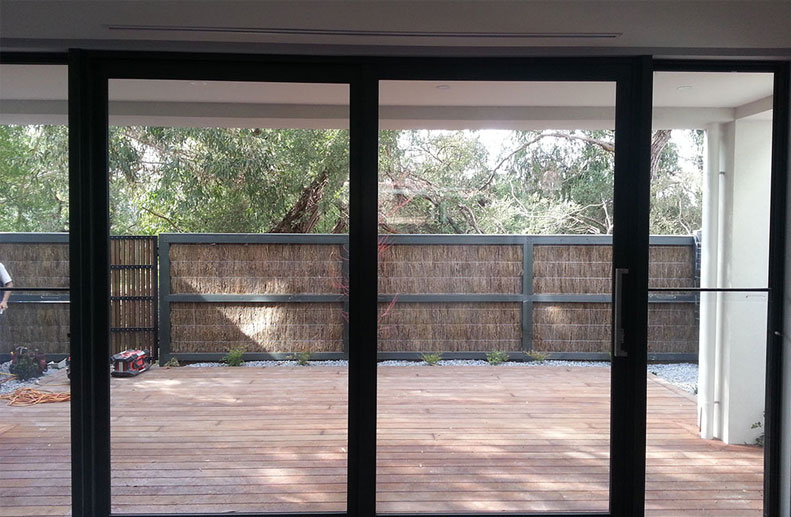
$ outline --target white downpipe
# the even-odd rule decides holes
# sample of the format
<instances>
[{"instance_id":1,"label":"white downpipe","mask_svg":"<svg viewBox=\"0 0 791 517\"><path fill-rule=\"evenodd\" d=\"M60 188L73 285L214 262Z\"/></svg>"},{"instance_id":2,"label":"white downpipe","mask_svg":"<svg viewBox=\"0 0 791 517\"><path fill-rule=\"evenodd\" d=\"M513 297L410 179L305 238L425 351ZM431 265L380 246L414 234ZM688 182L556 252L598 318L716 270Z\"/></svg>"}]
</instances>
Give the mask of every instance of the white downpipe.
<instances>
[{"instance_id":1,"label":"white downpipe","mask_svg":"<svg viewBox=\"0 0 791 517\"><path fill-rule=\"evenodd\" d=\"M716 287L717 283L718 240L719 182L719 160L720 128L718 124L712 124L706 129L705 138L706 151L705 156L702 210L701 249L701 266L700 279L701 287ZM698 388L698 422L701 438L709 440L714 438L714 419L716 344L717 305L715 293L700 293L699 369Z\"/></svg>"},{"instance_id":2,"label":"white downpipe","mask_svg":"<svg viewBox=\"0 0 791 517\"><path fill-rule=\"evenodd\" d=\"M728 155L732 151L729 138L721 131L719 144L718 199L717 222L717 232L716 287L725 288L727 279L726 273L727 253L726 249L728 200L727 191L728 186L726 171L733 165ZM724 330L725 294L719 291L716 295L715 335L714 344L714 389L713 412L713 434L715 438L724 439L724 432L725 418L723 405L725 374L724 357L725 353Z\"/></svg>"}]
</instances>

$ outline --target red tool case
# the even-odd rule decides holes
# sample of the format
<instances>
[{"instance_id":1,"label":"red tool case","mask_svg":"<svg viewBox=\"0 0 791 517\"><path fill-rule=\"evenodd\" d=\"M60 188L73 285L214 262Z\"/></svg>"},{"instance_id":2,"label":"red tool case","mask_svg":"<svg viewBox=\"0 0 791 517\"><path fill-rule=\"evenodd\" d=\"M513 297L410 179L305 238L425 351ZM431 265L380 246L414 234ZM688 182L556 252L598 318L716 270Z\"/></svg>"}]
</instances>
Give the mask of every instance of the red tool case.
<instances>
[{"instance_id":1,"label":"red tool case","mask_svg":"<svg viewBox=\"0 0 791 517\"><path fill-rule=\"evenodd\" d=\"M150 368L151 364L150 356L147 351L139 350L127 350L111 356L111 359L113 368L111 374L117 377L126 377L135 376L145 371Z\"/></svg>"}]
</instances>

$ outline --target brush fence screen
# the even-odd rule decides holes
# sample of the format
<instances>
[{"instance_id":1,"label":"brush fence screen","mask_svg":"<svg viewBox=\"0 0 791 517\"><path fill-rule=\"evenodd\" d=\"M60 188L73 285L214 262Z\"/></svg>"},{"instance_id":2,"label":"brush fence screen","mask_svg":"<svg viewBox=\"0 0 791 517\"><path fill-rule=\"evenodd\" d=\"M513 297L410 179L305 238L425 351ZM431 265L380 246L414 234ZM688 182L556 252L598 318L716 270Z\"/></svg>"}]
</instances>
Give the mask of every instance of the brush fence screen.
<instances>
[{"instance_id":1,"label":"brush fence screen","mask_svg":"<svg viewBox=\"0 0 791 517\"><path fill-rule=\"evenodd\" d=\"M193 353L224 354L234 349L263 353L327 352L342 354L344 350L344 324L346 316L343 295L347 290L345 249L342 244L256 243L173 243L169 245L170 280L169 291L170 295L209 295L213 301L170 301L170 352L178 354ZM271 301L259 301L261 295L271 297Z\"/></svg>"},{"instance_id":2,"label":"brush fence screen","mask_svg":"<svg viewBox=\"0 0 791 517\"><path fill-rule=\"evenodd\" d=\"M6 358L19 345L54 355L67 355L69 350L69 313L68 296L65 291L14 291L9 300L9 307L0 318L0 357ZM68 238L66 234L0 234L0 262L4 264L17 288L69 288Z\"/></svg>"},{"instance_id":3,"label":"brush fence screen","mask_svg":"<svg viewBox=\"0 0 791 517\"><path fill-rule=\"evenodd\" d=\"M538 351L553 354L607 354L610 340L611 242L607 236L467 236L391 235L383 238L379 249L379 351L383 353L479 353L495 350L514 352ZM205 353L217 358L235 348L264 357L308 351L327 358L344 356L346 350L348 245L344 235L183 235L161 235L161 260L167 260L167 278L163 278L161 306L169 326L162 334L163 352L192 358ZM649 352L657 354L697 354L698 308L694 298L650 303ZM695 281L694 243L691 237L661 238L651 246L651 287L690 287Z\"/></svg>"},{"instance_id":4,"label":"brush fence screen","mask_svg":"<svg viewBox=\"0 0 791 517\"><path fill-rule=\"evenodd\" d=\"M17 288L53 288L53 291L15 291L11 297L8 310L0 317L0 357L6 358L15 347L23 346L43 352L55 359L67 356L69 352L69 299L67 291L59 290L69 287L69 254L68 233L6 233L0 235L0 261L6 266ZM156 352L158 333L157 288L157 238L146 236L113 236L110 243L111 261L109 310L111 315L111 331L107 354L130 348L141 348Z\"/></svg>"},{"instance_id":5,"label":"brush fence screen","mask_svg":"<svg viewBox=\"0 0 791 517\"><path fill-rule=\"evenodd\" d=\"M612 249L610 245L563 245L543 244L533 246L533 292L545 299L565 295L579 295L579 302L537 302L532 305L533 325L532 346L534 350L550 353L561 352L606 353L610 346L611 304L607 302L584 301L587 296L611 294L612 271L611 267ZM698 302L693 298L686 301L649 304L648 352L655 354L698 354ZM676 239L676 245L651 244L649 251L649 287L654 288L674 288L695 287L695 249L693 240Z\"/></svg>"}]
</instances>

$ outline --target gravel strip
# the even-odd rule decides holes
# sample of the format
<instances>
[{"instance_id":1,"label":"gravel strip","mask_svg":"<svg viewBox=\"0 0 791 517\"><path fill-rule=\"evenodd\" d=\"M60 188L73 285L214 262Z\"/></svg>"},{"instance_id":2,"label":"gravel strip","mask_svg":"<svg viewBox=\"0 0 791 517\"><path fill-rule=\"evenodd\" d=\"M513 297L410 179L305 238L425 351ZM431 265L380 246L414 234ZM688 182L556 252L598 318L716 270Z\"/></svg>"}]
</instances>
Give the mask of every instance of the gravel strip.
<instances>
[{"instance_id":1,"label":"gravel strip","mask_svg":"<svg viewBox=\"0 0 791 517\"><path fill-rule=\"evenodd\" d=\"M1 383L0 386L0 394L3 394L12 392L19 388L34 387L38 384L39 379L59 372L62 370L58 369L49 368L43 373L42 377L33 378L22 381L15 379ZM9 373L9 369L11 364L11 361L0 364L0 372L5 373ZM8 376L4 375L0 375L0 378L7 378Z\"/></svg>"},{"instance_id":2,"label":"gravel strip","mask_svg":"<svg viewBox=\"0 0 791 517\"><path fill-rule=\"evenodd\" d=\"M606 362L570 361L553 360L539 361L510 361L494 366L483 360L440 360L436 366L462 366L485 367L568 367L589 367L594 368L609 367L610 363ZM430 366L423 361L400 361L393 360L379 362L377 366L425 367Z\"/></svg>"},{"instance_id":3,"label":"gravel strip","mask_svg":"<svg viewBox=\"0 0 791 517\"><path fill-rule=\"evenodd\" d=\"M285 360L283 361L246 361L242 363L241 367L263 368L289 366L300 366L298 362L293 360ZM326 361L309 361L305 366L325 366L348 367L348 361L342 360L330 360ZM184 367L227 367L224 363L216 362L201 362L184 365Z\"/></svg>"},{"instance_id":4,"label":"gravel strip","mask_svg":"<svg viewBox=\"0 0 791 517\"><path fill-rule=\"evenodd\" d=\"M697 393L698 371L698 365L693 363L678 363L674 364L650 364L647 369L651 373L682 389L691 393Z\"/></svg>"},{"instance_id":5,"label":"gravel strip","mask_svg":"<svg viewBox=\"0 0 791 517\"><path fill-rule=\"evenodd\" d=\"M575 361L561 360L533 361L510 361L494 366L483 360L440 360L436 366L506 367L513 368L552 367L563 367L606 368L610 366L610 362L592 361ZM697 393L697 385L698 365L693 363L680 363L676 364L654 364L648 365L647 371L686 391L693 393ZM245 361L242 367L263 367L298 366L297 361ZM379 367L430 367L423 361L389 360L378 362ZM323 366L348 367L348 361L341 360L334 361L309 361L307 366ZM214 362L191 363L185 367L225 367L223 363Z\"/></svg>"},{"instance_id":6,"label":"gravel strip","mask_svg":"<svg viewBox=\"0 0 791 517\"><path fill-rule=\"evenodd\" d=\"M691 393L697 393L698 365L693 363L677 363L675 364L649 364L647 370L651 373L682 389ZM606 368L611 365L607 362L546 360L542 362L536 361L519 362L511 361L494 366L483 360L440 360L436 366L508 367L512 368L549 367L571 367ZM287 360L283 361L245 361L242 366L254 368L284 367L292 367L299 366L298 361ZM31 387L38 384L38 379L34 378L29 380L21 381L14 379L0 384L0 394L8 393L22 387ZM391 360L379 362L377 366L388 367L430 367L427 363L420 361ZM341 359L330 361L309 361L306 366L316 366L347 367L349 362ZM202 362L185 365L185 367L200 368L227 367L222 363L215 362ZM10 361L0 364L0 372L9 373ZM59 370L50 368L43 375L47 376L59 372Z\"/></svg>"},{"instance_id":7,"label":"gravel strip","mask_svg":"<svg viewBox=\"0 0 791 517\"><path fill-rule=\"evenodd\" d=\"M534 368L538 366L547 366L555 368L608 368L611 363L600 361L510 361L494 366L490 365L487 361L464 359L449 359L438 362L436 366L468 366L498 368ZM698 365L693 363L677 363L675 364L648 364L648 372L653 374L682 389L691 393L698 393ZM19 388L26 388L38 385L38 379L30 379L23 381L14 379L0 384L0 393L9 393ZM248 368L271 368L281 366L299 366L298 361L245 361L242 366ZM380 361L377 366L399 366L413 368L426 368L430 366L423 361ZM349 361L309 361L306 366L328 366L345 367L349 366ZM191 363L184 368L214 368L225 367L224 363ZM12 361L0 363L0 372L7 373ZM44 376L55 374L60 371L51 368L44 372Z\"/></svg>"}]
</instances>

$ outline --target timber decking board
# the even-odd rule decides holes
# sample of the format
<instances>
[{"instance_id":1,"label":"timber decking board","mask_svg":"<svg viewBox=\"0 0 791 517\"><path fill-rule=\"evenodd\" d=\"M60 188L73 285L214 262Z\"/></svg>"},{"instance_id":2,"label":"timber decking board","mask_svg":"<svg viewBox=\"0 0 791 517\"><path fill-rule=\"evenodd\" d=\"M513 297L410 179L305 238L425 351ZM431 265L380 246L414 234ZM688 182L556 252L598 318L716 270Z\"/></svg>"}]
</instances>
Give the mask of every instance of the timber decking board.
<instances>
[{"instance_id":1,"label":"timber decking board","mask_svg":"<svg viewBox=\"0 0 791 517\"><path fill-rule=\"evenodd\" d=\"M114 512L179 513L245 511L344 511L346 496L346 368L337 367L282 367L278 368L196 368L154 369L136 378L112 380L113 498ZM573 511L606 510L609 484L609 369L599 368L500 367L379 367L378 457L377 462L379 512ZM695 398L650 376L648 386L647 515L654 517L686 515L749 516L761 515L763 470L762 449L701 440L697 435ZM0 516L66 515L70 512L69 403L0 408ZM50 390L60 388L48 378Z\"/></svg>"}]
</instances>

